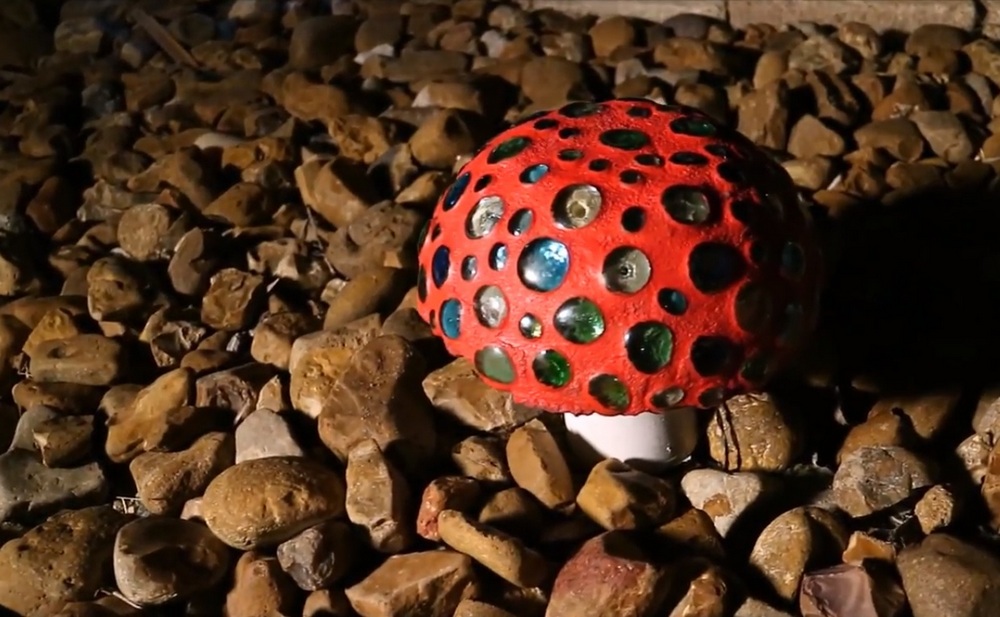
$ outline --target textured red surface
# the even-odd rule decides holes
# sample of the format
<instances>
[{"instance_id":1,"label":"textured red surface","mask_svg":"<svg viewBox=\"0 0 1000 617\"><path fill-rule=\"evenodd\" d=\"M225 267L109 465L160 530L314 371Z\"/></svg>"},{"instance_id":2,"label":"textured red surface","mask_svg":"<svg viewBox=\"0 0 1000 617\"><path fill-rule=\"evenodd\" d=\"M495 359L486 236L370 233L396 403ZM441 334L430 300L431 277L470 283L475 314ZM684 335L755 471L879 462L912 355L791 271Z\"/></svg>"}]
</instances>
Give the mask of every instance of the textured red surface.
<instances>
[{"instance_id":1,"label":"textured red surface","mask_svg":"<svg viewBox=\"0 0 1000 617\"><path fill-rule=\"evenodd\" d=\"M575 104L529 119L493 138L461 171L456 186L442 196L420 249L420 312L453 355L475 359L477 350L496 345L510 358L515 374L511 384L481 376L495 387L511 391L516 401L554 411L577 413L628 414L680 406L713 406L725 395L755 389L794 352L813 326L822 264L806 213L798 206L795 189L784 170L737 132L716 126L698 110L676 106L662 106L643 100L620 100L597 104ZM562 284L548 292L526 288L519 275L519 257L528 243L544 236L566 245L570 263ZM668 327L673 336L669 363L650 374L637 369L625 347L628 333L637 323L653 321ZM691 280L691 253L706 242L726 244L740 254L738 278L725 278L723 289L703 291ZM602 309L604 333L589 343L570 342L553 327L554 315L565 300L585 296ZM649 280L634 294L608 290L602 264L611 251L626 246L642 250L652 266ZM558 226L552 205L561 189L573 184L591 184L602 193L599 215L584 227L568 229ZM665 190L680 185L698 188L709 198L710 217L699 224L677 222L664 205ZM467 220L480 199L492 196L503 199L502 217L486 236L474 240L466 234ZM497 327L488 327L475 317L474 296L487 284L501 288L508 311ZM569 381L559 388L540 383L532 364L544 350L555 350L568 361ZM760 321L752 333L740 326L750 320L737 318L737 294L749 282L764 291L756 295ZM723 362L706 371L691 358L700 336L728 342ZM602 374L614 376L627 391L627 403L610 406L593 395L592 378ZM683 315L670 314L658 300L661 289L681 291L688 303ZM451 322L453 338L442 335L442 305L450 299L460 302L460 320ZM638 130L639 138L626 149L606 144L607 130ZM519 330L519 321L527 312L539 317L543 332L538 338L528 338ZM513 213L529 208L534 218L526 232L514 236L509 228ZM622 213L635 206L645 211L644 222L638 232L625 229ZM527 146L501 161L493 152L514 138L528 138ZM500 271L489 268L490 253L498 243L507 246L508 262ZM783 258L790 242L801 248L803 268L796 270ZM548 172L533 183L524 182L523 172L537 163L548 165ZM479 267L470 281L461 276L462 261L474 255ZM567 149L579 149L583 157L567 161L558 154ZM672 162L671 156L679 152L704 156L686 156L687 164ZM432 274L435 253L438 257L438 282Z\"/></svg>"}]
</instances>

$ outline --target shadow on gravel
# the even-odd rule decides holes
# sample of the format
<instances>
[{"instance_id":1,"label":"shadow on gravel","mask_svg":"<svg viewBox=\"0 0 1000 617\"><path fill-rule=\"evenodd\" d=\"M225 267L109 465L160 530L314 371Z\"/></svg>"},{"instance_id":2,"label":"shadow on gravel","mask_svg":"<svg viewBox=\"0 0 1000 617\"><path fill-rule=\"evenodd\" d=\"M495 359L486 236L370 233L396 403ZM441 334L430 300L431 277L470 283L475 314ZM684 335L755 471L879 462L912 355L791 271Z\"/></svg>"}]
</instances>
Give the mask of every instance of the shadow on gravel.
<instances>
[{"instance_id":1,"label":"shadow on gravel","mask_svg":"<svg viewBox=\"0 0 1000 617\"><path fill-rule=\"evenodd\" d=\"M936 387L963 384L1000 383L1000 194L983 185L958 188L945 187L922 190L891 205L862 204L818 223L828 239L830 259L824 305L816 343L826 346L834 360L837 381L854 381L882 392L926 392Z\"/></svg>"}]
</instances>

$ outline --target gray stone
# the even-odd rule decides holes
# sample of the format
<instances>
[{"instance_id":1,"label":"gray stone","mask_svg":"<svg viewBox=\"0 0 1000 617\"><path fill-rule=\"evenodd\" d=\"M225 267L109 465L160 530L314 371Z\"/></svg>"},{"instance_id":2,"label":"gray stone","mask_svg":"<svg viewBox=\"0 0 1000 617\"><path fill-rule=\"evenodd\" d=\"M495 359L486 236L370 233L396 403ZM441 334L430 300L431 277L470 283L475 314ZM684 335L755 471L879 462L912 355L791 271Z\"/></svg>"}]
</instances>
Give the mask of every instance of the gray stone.
<instances>
[{"instance_id":1,"label":"gray stone","mask_svg":"<svg viewBox=\"0 0 1000 617\"><path fill-rule=\"evenodd\" d=\"M96 462L74 468L49 468L44 466L39 455L35 452L20 449L16 449L0 455L0 521L16 519L35 519L67 507L79 507L99 504L104 501L108 491L107 481L101 468Z\"/></svg>"}]
</instances>

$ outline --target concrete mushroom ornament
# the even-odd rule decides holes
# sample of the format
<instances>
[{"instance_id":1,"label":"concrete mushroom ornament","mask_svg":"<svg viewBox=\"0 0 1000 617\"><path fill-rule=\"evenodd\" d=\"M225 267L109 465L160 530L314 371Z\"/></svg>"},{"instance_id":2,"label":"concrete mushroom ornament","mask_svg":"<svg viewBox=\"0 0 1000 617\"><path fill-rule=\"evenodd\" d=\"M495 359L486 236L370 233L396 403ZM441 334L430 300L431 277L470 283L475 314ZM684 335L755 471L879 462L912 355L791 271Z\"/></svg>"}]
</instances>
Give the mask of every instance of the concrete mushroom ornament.
<instances>
[{"instance_id":1,"label":"concrete mushroom ornament","mask_svg":"<svg viewBox=\"0 0 1000 617\"><path fill-rule=\"evenodd\" d=\"M493 138L463 168L439 202L419 245L418 310L453 355L471 359L482 379L526 405L564 414L574 448L598 457L670 466L688 457L697 443L696 409L716 407L731 395L758 389L799 350L817 318L822 263L810 221L786 172L750 141L693 108L660 105L642 98L597 103L578 102L530 117Z\"/></svg>"}]
</instances>

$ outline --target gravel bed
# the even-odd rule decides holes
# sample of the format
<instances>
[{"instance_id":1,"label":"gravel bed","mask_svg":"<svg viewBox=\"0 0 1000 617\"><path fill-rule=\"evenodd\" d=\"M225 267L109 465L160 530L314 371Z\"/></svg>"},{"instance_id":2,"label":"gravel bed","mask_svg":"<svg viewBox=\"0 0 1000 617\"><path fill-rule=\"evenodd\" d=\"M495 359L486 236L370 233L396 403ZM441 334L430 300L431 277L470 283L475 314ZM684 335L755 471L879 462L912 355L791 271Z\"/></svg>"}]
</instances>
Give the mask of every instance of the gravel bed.
<instances>
[{"instance_id":1,"label":"gravel bed","mask_svg":"<svg viewBox=\"0 0 1000 617\"><path fill-rule=\"evenodd\" d=\"M732 27L704 16L678 15L659 24L616 16L599 21L486 0L229 1L10 0L0 3L0 432L0 613L36 617L113 615L267 617L990 617L1000 605L1000 318L1000 207L1000 45L953 26L925 25L908 34L877 32L865 24ZM452 358L417 313L417 244L421 230L461 167L490 137L531 113L625 96L693 107L749 138L785 168L814 216L826 257L827 281L819 330L798 363L761 392L737 396L701 414L701 444L690 462L658 475L608 459L590 468L571 454L561 416L526 407L479 381L469 361Z\"/></svg>"}]
</instances>

